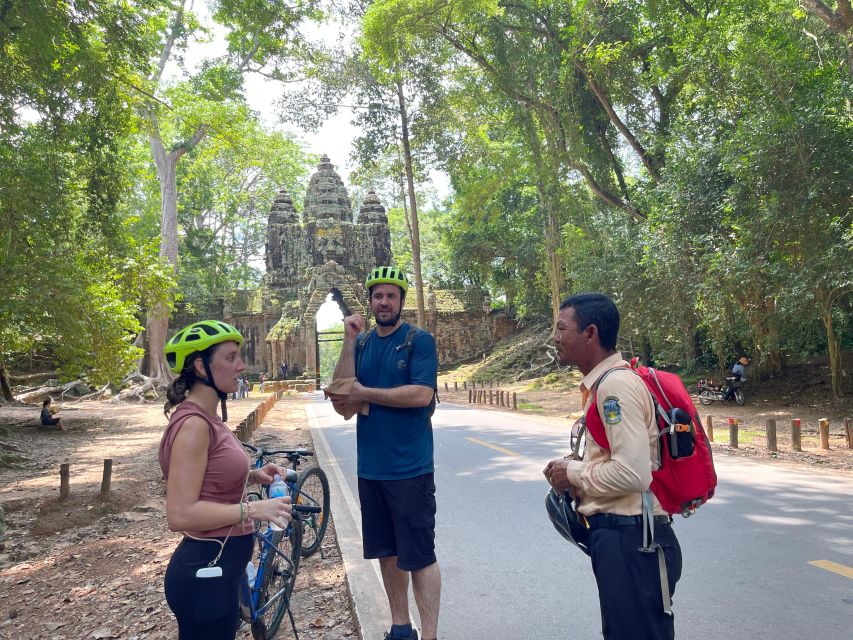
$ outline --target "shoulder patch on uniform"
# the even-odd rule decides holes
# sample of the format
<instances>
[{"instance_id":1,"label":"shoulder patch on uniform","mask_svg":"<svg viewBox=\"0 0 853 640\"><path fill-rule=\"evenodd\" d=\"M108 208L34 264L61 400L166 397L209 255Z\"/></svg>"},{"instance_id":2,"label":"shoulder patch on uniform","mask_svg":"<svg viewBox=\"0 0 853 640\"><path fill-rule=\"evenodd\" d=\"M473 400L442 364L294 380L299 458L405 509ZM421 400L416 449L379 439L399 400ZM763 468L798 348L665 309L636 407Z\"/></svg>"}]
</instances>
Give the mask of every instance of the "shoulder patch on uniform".
<instances>
[{"instance_id":1,"label":"shoulder patch on uniform","mask_svg":"<svg viewBox=\"0 0 853 640\"><path fill-rule=\"evenodd\" d=\"M622 420L621 412L621 408L617 397L613 396L609 396L604 399L602 407L603 411L603 417L606 424L611 425L618 424Z\"/></svg>"}]
</instances>

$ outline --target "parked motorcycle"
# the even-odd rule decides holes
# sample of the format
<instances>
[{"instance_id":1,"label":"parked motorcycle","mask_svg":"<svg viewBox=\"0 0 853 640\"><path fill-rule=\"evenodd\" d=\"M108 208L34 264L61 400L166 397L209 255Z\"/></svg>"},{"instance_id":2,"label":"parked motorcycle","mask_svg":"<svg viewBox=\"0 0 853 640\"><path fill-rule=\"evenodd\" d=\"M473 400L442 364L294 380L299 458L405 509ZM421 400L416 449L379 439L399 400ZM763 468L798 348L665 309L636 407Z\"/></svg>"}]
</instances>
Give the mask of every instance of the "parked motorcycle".
<instances>
[{"instance_id":1,"label":"parked motorcycle","mask_svg":"<svg viewBox=\"0 0 853 640\"><path fill-rule=\"evenodd\" d=\"M742 387L742 383L739 376L731 376L726 378L726 384L716 384L711 380L699 380L697 384L699 395L699 400L701 404L707 406L714 402L733 401L739 406L745 405L745 396ZM726 399L727 391L730 384L733 388L732 393L730 397Z\"/></svg>"}]
</instances>

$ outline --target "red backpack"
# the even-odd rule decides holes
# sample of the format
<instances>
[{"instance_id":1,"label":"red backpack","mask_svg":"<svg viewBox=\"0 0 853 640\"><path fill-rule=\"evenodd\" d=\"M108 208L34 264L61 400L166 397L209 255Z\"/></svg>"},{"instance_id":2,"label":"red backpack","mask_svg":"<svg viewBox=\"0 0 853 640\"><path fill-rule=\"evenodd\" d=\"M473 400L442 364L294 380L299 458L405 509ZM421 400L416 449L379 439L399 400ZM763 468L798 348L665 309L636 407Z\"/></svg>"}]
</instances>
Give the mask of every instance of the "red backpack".
<instances>
[{"instance_id":1,"label":"red backpack","mask_svg":"<svg viewBox=\"0 0 853 640\"><path fill-rule=\"evenodd\" d=\"M689 516L700 506L713 497L717 481L710 444L689 393L678 375L639 365L635 357L631 362L630 370L641 378L652 396L660 432L659 440L660 468L652 473L651 491L669 515L679 513L685 517ZM618 367L607 371L596 381L591 390L593 400L585 421L586 430L599 447L609 450L609 444L602 419L597 409L596 396L599 384L610 373L625 367Z\"/></svg>"}]
</instances>

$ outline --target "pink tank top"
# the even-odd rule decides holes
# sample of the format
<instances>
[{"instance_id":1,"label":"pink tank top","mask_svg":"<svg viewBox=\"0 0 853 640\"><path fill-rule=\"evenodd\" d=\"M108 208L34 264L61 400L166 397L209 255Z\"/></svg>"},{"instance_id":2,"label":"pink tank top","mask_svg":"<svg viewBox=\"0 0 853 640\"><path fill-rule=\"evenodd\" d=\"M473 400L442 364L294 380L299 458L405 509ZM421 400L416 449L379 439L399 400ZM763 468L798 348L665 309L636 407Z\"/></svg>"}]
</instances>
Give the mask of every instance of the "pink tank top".
<instances>
[{"instance_id":1,"label":"pink tank top","mask_svg":"<svg viewBox=\"0 0 853 640\"><path fill-rule=\"evenodd\" d=\"M250 458L236 437L219 417L208 413L198 405L190 401L183 401L171 414L169 424L162 437L159 450L159 461L164 477L168 480L172 445L181 427L190 416L199 416L209 424L209 435L210 439L207 464L198 500L227 504L236 504L243 499L246 479L249 470ZM243 523L208 531L186 531L194 537L223 537L227 535L236 536L251 534L254 528L250 520Z\"/></svg>"}]
</instances>

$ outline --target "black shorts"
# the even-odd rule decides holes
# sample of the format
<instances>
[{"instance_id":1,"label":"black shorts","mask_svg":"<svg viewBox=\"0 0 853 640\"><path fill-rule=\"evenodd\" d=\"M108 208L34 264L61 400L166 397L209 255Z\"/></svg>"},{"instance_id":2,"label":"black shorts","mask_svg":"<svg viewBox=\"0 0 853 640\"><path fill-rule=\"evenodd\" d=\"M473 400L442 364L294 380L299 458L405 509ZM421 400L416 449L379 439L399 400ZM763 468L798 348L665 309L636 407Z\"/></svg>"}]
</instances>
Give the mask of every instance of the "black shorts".
<instances>
[{"instance_id":1,"label":"black shorts","mask_svg":"<svg viewBox=\"0 0 853 640\"><path fill-rule=\"evenodd\" d=\"M240 621L239 612L239 591L241 582L245 580L246 563L251 559L254 538L250 535L228 537L218 565L222 570L222 575L218 577L198 578L195 573L201 568L207 567L221 548L215 543L186 538L181 541L172 556L165 573L164 586L167 603L175 615L178 624L179 640L231 640L235 638Z\"/></svg>"},{"instance_id":2,"label":"black shorts","mask_svg":"<svg viewBox=\"0 0 853 640\"><path fill-rule=\"evenodd\" d=\"M397 566L403 571L416 571L435 563L435 522L436 508L434 474L430 473L412 478L400 480L371 480L359 478L358 484L361 507L364 555L366 559L397 557Z\"/></svg>"}]
</instances>

